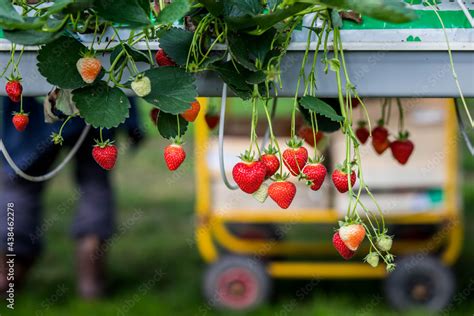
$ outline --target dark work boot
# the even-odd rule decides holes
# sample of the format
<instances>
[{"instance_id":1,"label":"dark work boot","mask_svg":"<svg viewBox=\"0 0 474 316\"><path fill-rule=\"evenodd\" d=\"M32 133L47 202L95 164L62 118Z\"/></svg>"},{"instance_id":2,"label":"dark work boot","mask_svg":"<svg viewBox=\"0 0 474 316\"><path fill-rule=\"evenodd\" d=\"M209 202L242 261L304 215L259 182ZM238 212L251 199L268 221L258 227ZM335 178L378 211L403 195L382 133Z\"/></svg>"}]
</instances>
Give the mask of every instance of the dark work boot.
<instances>
[{"instance_id":1,"label":"dark work boot","mask_svg":"<svg viewBox=\"0 0 474 316\"><path fill-rule=\"evenodd\" d=\"M102 246L102 243L97 236L86 236L78 241L77 250L77 265L78 291L80 296L85 299L90 300L98 299L104 296L105 281L105 250Z\"/></svg>"}]
</instances>

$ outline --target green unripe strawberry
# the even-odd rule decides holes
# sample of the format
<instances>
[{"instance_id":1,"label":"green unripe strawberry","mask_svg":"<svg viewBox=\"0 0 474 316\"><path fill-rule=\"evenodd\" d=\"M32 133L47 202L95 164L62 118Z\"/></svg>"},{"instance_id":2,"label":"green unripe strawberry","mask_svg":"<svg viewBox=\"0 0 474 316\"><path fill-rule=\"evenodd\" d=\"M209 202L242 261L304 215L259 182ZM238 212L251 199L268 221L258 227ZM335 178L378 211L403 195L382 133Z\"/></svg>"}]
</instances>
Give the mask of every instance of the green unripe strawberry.
<instances>
[{"instance_id":1,"label":"green unripe strawberry","mask_svg":"<svg viewBox=\"0 0 474 316\"><path fill-rule=\"evenodd\" d=\"M145 76L138 76L131 84L132 89L136 94L136 95L140 97L144 97L148 95L151 91L151 82L149 78Z\"/></svg>"},{"instance_id":2,"label":"green unripe strawberry","mask_svg":"<svg viewBox=\"0 0 474 316\"><path fill-rule=\"evenodd\" d=\"M379 262L379 255L375 252L370 252L365 258L364 260L371 266L374 268L378 266Z\"/></svg>"},{"instance_id":3,"label":"green unripe strawberry","mask_svg":"<svg viewBox=\"0 0 474 316\"><path fill-rule=\"evenodd\" d=\"M265 202L268 196L268 185L264 183L263 183L257 191L252 194L253 196L258 202L263 203Z\"/></svg>"},{"instance_id":4,"label":"green unripe strawberry","mask_svg":"<svg viewBox=\"0 0 474 316\"><path fill-rule=\"evenodd\" d=\"M379 250L384 251L390 251L390 250L392 247L393 241L391 237L384 234L377 237L377 239L376 244Z\"/></svg>"}]
</instances>

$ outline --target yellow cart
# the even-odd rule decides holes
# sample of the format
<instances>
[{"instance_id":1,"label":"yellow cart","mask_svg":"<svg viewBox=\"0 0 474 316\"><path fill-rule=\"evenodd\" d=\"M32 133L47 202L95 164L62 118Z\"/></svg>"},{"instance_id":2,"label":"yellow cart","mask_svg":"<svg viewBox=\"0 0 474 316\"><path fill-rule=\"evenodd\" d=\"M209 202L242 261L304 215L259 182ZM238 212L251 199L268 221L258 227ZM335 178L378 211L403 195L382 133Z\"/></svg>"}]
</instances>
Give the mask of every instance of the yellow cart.
<instances>
[{"instance_id":1,"label":"yellow cart","mask_svg":"<svg viewBox=\"0 0 474 316\"><path fill-rule=\"evenodd\" d=\"M390 234L396 235L393 252L397 257L397 269L388 275L383 265L374 269L362 261L362 256L368 252L368 247L359 250L360 256L348 261L340 259L333 248L330 239L320 236L331 236L338 220L344 215L341 211L346 205L345 197L334 192L328 176L323 188L315 200L307 190L299 190L293 206L287 210L278 209L268 201L262 206L250 196L238 191L228 193L216 168L216 137L208 129L202 115L197 121L195 135L196 179L196 208L197 222L195 235L200 254L209 266L205 275L203 288L206 297L214 306L239 310L257 307L269 297L272 278L329 279L385 279L386 297L395 308L402 309L421 305L437 311L448 305L455 288L453 275L449 268L457 260L462 244L463 229L458 194L458 138L454 99L404 99L403 104L407 112L407 128L413 129L412 136L416 147L414 156L405 168L396 165L388 151L381 157L375 156L369 143L362 150L365 179L384 208ZM226 136L226 164L229 169L239 149L238 143L247 144L247 137L238 136L242 123L238 121L232 126L232 118L227 117L226 133L235 134ZM342 156L343 140L334 133L329 140L329 152L328 173L333 170L338 157ZM302 226L313 238L290 238L291 233L299 231ZM370 103L380 103L380 100L367 100L369 111L379 111L380 107ZM381 170L387 170L389 180L382 179ZM205 108L208 99L200 99ZM396 130L396 122L392 123L392 130Z\"/></svg>"}]
</instances>

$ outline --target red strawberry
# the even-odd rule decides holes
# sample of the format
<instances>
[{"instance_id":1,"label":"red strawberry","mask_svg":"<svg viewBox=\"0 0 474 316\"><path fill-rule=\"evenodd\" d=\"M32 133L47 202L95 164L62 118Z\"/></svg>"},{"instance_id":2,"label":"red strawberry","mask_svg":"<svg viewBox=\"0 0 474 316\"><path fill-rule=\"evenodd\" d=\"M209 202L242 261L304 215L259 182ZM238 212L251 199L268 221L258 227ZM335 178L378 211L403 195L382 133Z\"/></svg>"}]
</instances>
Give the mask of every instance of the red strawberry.
<instances>
[{"instance_id":1,"label":"red strawberry","mask_svg":"<svg viewBox=\"0 0 474 316\"><path fill-rule=\"evenodd\" d=\"M366 127L366 122L364 121L359 121L358 125L359 125L355 133L358 139L361 143L361 144L365 144L367 141L370 135L370 133L368 129Z\"/></svg>"},{"instance_id":2,"label":"red strawberry","mask_svg":"<svg viewBox=\"0 0 474 316\"><path fill-rule=\"evenodd\" d=\"M22 132L26 129L29 123L29 119L28 114L22 113L23 112L19 113L14 113L12 120L12 122L17 131Z\"/></svg>"},{"instance_id":3,"label":"red strawberry","mask_svg":"<svg viewBox=\"0 0 474 316\"><path fill-rule=\"evenodd\" d=\"M268 189L268 194L281 208L286 209L290 206L295 196L296 192L296 186L292 182L286 181L288 175L286 176L276 175L277 181L271 184Z\"/></svg>"},{"instance_id":4,"label":"red strawberry","mask_svg":"<svg viewBox=\"0 0 474 316\"><path fill-rule=\"evenodd\" d=\"M249 194L255 193L260 187L265 180L266 172L266 168L264 163L260 161L254 161L253 157L248 151L245 154L241 156L242 162L237 163L233 168L232 174L234 180L237 184L241 190Z\"/></svg>"},{"instance_id":5,"label":"red strawberry","mask_svg":"<svg viewBox=\"0 0 474 316\"><path fill-rule=\"evenodd\" d=\"M205 120L210 130L213 130L218 124L220 119L219 115L215 114L206 113L205 118Z\"/></svg>"},{"instance_id":6,"label":"red strawberry","mask_svg":"<svg viewBox=\"0 0 474 316\"><path fill-rule=\"evenodd\" d=\"M352 106L353 109L357 108L360 104L359 100L356 98L351 98L351 102Z\"/></svg>"},{"instance_id":7,"label":"red strawberry","mask_svg":"<svg viewBox=\"0 0 474 316\"><path fill-rule=\"evenodd\" d=\"M308 152L306 148L302 146L302 141L295 138L288 143L289 148L283 152L283 161L286 167L287 167L291 174L295 176L301 173L302 170L306 164L308 159Z\"/></svg>"},{"instance_id":8,"label":"red strawberry","mask_svg":"<svg viewBox=\"0 0 474 316\"><path fill-rule=\"evenodd\" d=\"M276 149L270 146L265 152L265 154L260 157L260 161L263 162L266 168L266 174L265 179L267 179L274 175L276 173L280 166L280 162L276 155Z\"/></svg>"},{"instance_id":9,"label":"red strawberry","mask_svg":"<svg viewBox=\"0 0 474 316\"><path fill-rule=\"evenodd\" d=\"M19 80L9 80L6 85L5 88L7 94L11 101L16 102L20 102L23 89L23 88Z\"/></svg>"},{"instance_id":10,"label":"red strawberry","mask_svg":"<svg viewBox=\"0 0 474 316\"><path fill-rule=\"evenodd\" d=\"M158 65L161 66L176 66L176 63L171 59L170 59L164 51L163 49L159 49L156 54L155 57L155 59Z\"/></svg>"},{"instance_id":11,"label":"red strawberry","mask_svg":"<svg viewBox=\"0 0 474 316\"><path fill-rule=\"evenodd\" d=\"M372 132L372 144L376 152L380 155L387 149L390 147L390 142L388 139L388 135L389 135L388 131L383 125L383 121L379 122L379 126L375 127Z\"/></svg>"},{"instance_id":12,"label":"red strawberry","mask_svg":"<svg viewBox=\"0 0 474 316\"><path fill-rule=\"evenodd\" d=\"M94 82L99 74L102 68L102 64L101 64L100 60L95 57L86 54L86 56L82 58L79 59L76 64L77 69L81 76L84 82L90 84Z\"/></svg>"},{"instance_id":13,"label":"red strawberry","mask_svg":"<svg viewBox=\"0 0 474 316\"><path fill-rule=\"evenodd\" d=\"M334 184L336 188L340 193L344 193L348 191L349 189L347 173L344 172L340 169L335 169L332 175L332 179ZM356 181L356 175L354 171L352 171L350 181L351 179L351 187L353 187Z\"/></svg>"},{"instance_id":14,"label":"red strawberry","mask_svg":"<svg viewBox=\"0 0 474 316\"><path fill-rule=\"evenodd\" d=\"M308 185L310 186L311 190L316 191L320 189L325 179L327 173L327 169L326 168L322 163L318 161L312 162L311 161L303 168L302 172L304 175L306 180L308 181Z\"/></svg>"},{"instance_id":15,"label":"red strawberry","mask_svg":"<svg viewBox=\"0 0 474 316\"><path fill-rule=\"evenodd\" d=\"M182 143L178 138L174 143L167 146L164 151L164 158L167 165L168 169L172 171L177 170L184 161L186 157L186 154L184 150L181 145Z\"/></svg>"},{"instance_id":16,"label":"red strawberry","mask_svg":"<svg viewBox=\"0 0 474 316\"><path fill-rule=\"evenodd\" d=\"M308 126L302 126L298 131L298 136L303 139L308 144L313 147L315 146L314 136L312 128ZM325 136L323 132L318 131L316 134L316 143L319 144L319 143L324 137Z\"/></svg>"},{"instance_id":17,"label":"red strawberry","mask_svg":"<svg viewBox=\"0 0 474 316\"><path fill-rule=\"evenodd\" d=\"M181 115L186 121L190 122L194 122L196 119L200 111L200 103L197 101L195 101L191 103L191 108L187 110L183 113Z\"/></svg>"},{"instance_id":18,"label":"red strawberry","mask_svg":"<svg viewBox=\"0 0 474 316\"><path fill-rule=\"evenodd\" d=\"M353 251L356 251L364 239L366 234L365 229L362 224L351 224L340 227L339 231L339 235L341 239L348 248Z\"/></svg>"},{"instance_id":19,"label":"red strawberry","mask_svg":"<svg viewBox=\"0 0 474 316\"><path fill-rule=\"evenodd\" d=\"M339 232L335 232L333 236L333 241L332 239L333 245L338 252L345 260L349 260L350 259L354 256L355 252L350 250L344 243L341 238L339 234Z\"/></svg>"},{"instance_id":20,"label":"red strawberry","mask_svg":"<svg viewBox=\"0 0 474 316\"><path fill-rule=\"evenodd\" d=\"M156 125L157 124L160 111L161 110L157 108L153 108L150 112L150 117L154 125Z\"/></svg>"},{"instance_id":21,"label":"red strawberry","mask_svg":"<svg viewBox=\"0 0 474 316\"><path fill-rule=\"evenodd\" d=\"M104 142L106 143L101 144L99 143L93 147L92 154L94 159L103 169L108 170L113 169L116 163L118 156L118 151L116 146L112 144L108 141Z\"/></svg>"},{"instance_id":22,"label":"red strawberry","mask_svg":"<svg viewBox=\"0 0 474 316\"><path fill-rule=\"evenodd\" d=\"M414 149L414 144L408 139L409 135L407 131L406 133L400 133L400 134L399 138L395 141L391 143L391 149L393 157L402 165L406 164L412 153Z\"/></svg>"}]
</instances>

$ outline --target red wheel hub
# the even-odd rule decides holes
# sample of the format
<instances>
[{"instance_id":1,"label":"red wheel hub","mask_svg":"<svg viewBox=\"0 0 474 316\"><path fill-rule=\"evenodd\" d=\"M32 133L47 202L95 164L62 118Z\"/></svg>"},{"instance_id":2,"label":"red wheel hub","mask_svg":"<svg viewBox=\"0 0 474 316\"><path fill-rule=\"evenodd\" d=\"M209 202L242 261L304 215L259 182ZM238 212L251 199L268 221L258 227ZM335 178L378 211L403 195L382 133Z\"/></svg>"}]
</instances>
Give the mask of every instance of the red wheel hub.
<instances>
[{"instance_id":1,"label":"red wheel hub","mask_svg":"<svg viewBox=\"0 0 474 316\"><path fill-rule=\"evenodd\" d=\"M219 277L217 281L218 298L220 299L223 304L235 309L242 309L247 307L253 303L257 299L258 293L258 282L254 274L248 270L243 268L230 268L223 272Z\"/></svg>"}]
</instances>

